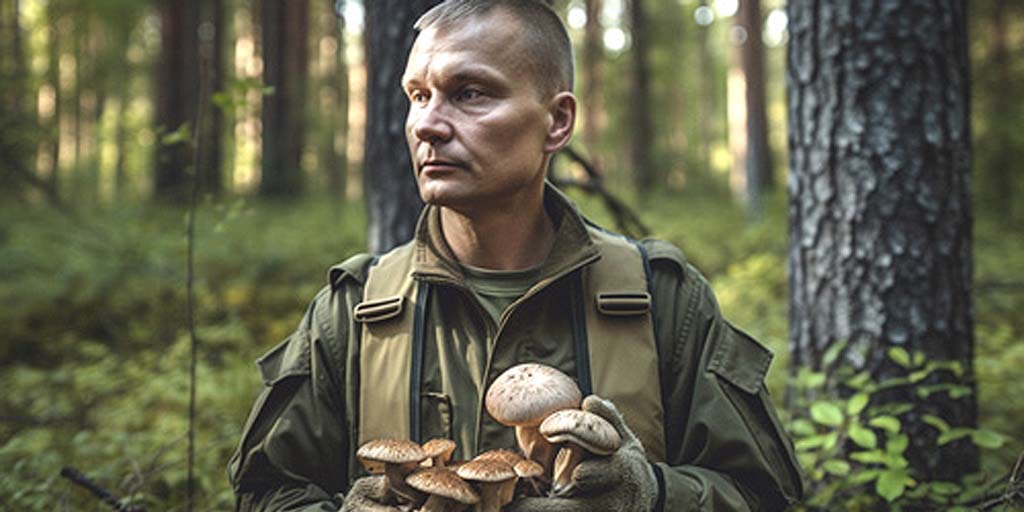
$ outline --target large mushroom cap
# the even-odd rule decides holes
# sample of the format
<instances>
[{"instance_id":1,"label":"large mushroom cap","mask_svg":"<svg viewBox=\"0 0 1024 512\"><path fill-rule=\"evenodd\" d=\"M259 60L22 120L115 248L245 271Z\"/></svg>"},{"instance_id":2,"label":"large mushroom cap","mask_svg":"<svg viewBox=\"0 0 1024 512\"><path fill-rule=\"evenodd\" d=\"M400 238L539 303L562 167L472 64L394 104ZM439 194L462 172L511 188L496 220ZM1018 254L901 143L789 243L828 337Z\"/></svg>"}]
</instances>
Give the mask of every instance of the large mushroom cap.
<instances>
[{"instance_id":1,"label":"large mushroom cap","mask_svg":"<svg viewBox=\"0 0 1024 512\"><path fill-rule=\"evenodd\" d=\"M486 396L486 406L489 413L500 423L510 426L536 426L550 414L558 410L578 408L582 399L582 394L575 382L569 377L555 368L537 363L528 363L515 366L502 373L491 385Z\"/></svg>"},{"instance_id":2,"label":"large mushroom cap","mask_svg":"<svg viewBox=\"0 0 1024 512\"><path fill-rule=\"evenodd\" d=\"M572 442L592 453L598 455L609 455L621 446L621 438L615 428L606 420L600 416L583 410L562 410L551 415L539 426L540 433L552 444Z\"/></svg>"},{"instance_id":3,"label":"large mushroom cap","mask_svg":"<svg viewBox=\"0 0 1024 512\"><path fill-rule=\"evenodd\" d=\"M357 457L369 471L374 472L371 466L376 467L380 464L398 464L417 463L426 458L426 454L418 444L407 440L387 439L381 439L368 442L361 446L356 453Z\"/></svg>"},{"instance_id":4,"label":"large mushroom cap","mask_svg":"<svg viewBox=\"0 0 1024 512\"><path fill-rule=\"evenodd\" d=\"M459 466L456 471L459 476L467 480L486 483L503 482L517 477L512 467L506 463L495 460L484 460L474 459Z\"/></svg>"},{"instance_id":5,"label":"large mushroom cap","mask_svg":"<svg viewBox=\"0 0 1024 512\"><path fill-rule=\"evenodd\" d=\"M441 496L468 505L478 504L480 498L470 485L453 471L445 468L426 468L417 471L408 476L405 482L412 487L427 494Z\"/></svg>"}]
</instances>

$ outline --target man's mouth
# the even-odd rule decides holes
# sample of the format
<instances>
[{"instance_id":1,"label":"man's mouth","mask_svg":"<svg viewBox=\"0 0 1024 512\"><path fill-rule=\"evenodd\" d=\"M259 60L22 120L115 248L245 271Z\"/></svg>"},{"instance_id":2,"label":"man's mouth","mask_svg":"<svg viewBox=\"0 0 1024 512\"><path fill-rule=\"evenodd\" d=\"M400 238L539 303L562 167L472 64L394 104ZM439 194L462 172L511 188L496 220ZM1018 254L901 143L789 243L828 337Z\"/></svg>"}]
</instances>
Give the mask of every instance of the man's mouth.
<instances>
[{"instance_id":1,"label":"man's mouth","mask_svg":"<svg viewBox=\"0 0 1024 512\"><path fill-rule=\"evenodd\" d=\"M463 165L455 161L443 159L431 159L423 161L420 165L420 172L425 174L450 172L462 169Z\"/></svg>"}]
</instances>

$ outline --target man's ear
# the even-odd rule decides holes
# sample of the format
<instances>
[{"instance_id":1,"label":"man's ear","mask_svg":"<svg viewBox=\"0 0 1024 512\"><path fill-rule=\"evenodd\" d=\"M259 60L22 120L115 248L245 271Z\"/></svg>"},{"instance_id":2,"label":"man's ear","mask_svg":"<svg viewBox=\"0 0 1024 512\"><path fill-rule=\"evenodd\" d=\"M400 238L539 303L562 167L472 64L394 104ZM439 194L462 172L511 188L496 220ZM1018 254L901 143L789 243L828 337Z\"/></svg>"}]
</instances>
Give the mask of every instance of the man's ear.
<instances>
[{"instance_id":1,"label":"man's ear","mask_svg":"<svg viewBox=\"0 0 1024 512\"><path fill-rule=\"evenodd\" d=\"M546 153L553 154L568 144L574 131L577 105L577 100L571 92L564 91L557 93L549 102L549 113L552 121L545 141L544 149Z\"/></svg>"}]
</instances>

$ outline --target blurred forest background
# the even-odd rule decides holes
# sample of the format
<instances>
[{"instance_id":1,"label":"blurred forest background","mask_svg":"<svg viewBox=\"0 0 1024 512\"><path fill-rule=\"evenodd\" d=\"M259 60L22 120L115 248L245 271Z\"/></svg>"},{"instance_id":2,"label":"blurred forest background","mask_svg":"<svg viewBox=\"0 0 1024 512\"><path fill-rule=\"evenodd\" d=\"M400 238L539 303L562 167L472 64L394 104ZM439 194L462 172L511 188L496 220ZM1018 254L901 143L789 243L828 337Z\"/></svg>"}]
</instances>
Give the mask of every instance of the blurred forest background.
<instances>
[{"instance_id":1,"label":"blurred forest background","mask_svg":"<svg viewBox=\"0 0 1024 512\"><path fill-rule=\"evenodd\" d=\"M1019 458L1024 446L1024 236L1024 177L1017 171L1024 158L1024 4L1008 0L904 2L741 0L562 0L554 2L576 44L580 121L571 151L556 158L552 178L566 188L590 217L609 227L671 240L711 281L726 316L776 352L768 383L797 445L810 485L807 509L993 509L1022 494ZM0 510L110 510L60 474L62 466L75 467L124 502L154 510L229 510L233 502L225 470L261 381L252 361L291 332L332 264L356 252L386 250L407 236L418 209L401 128L406 105L398 85L414 19L434 2L393 0L0 0L0 388ZM197 362L194 503L189 503L188 460L190 339L187 286L188 223L193 186L198 180L194 243ZM858 230L891 228L879 243L848 248L842 218ZM848 263L850 253L882 263L866 271ZM875 184L891 192L889 205L869 199ZM866 309L854 303L867 297L879 299Z\"/></svg>"}]
</instances>

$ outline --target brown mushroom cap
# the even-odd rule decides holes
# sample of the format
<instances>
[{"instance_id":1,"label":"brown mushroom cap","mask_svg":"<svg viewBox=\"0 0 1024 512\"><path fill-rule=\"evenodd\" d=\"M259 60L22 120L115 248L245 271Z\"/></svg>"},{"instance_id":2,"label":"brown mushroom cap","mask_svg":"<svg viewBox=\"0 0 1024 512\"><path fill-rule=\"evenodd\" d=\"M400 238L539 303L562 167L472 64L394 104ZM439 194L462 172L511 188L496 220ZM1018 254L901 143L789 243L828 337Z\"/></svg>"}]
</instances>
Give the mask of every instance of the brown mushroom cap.
<instances>
[{"instance_id":1,"label":"brown mushroom cap","mask_svg":"<svg viewBox=\"0 0 1024 512\"><path fill-rule=\"evenodd\" d=\"M366 466L366 461L390 464L397 464L418 463L427 457L424 451L418 444L407 440L387 439L380 439L367 442L358 449L356 455Z\"/></svg>"},{"instance_id":2,"label":"brown mushroom cap","mask_svg":"<svg viewBox=\"0 0 1024 512\"><path fill-rule=\"evenodd\" d=\"M437 438L438 439L432 439L423 444L422 448L427 458L436 460L438 459L446 463L450 458L456 447L456 443L453 440Z\"/></svg>"},{"instance_id":3,"label":"brown mushroom cap","mask_svg":"<svg viewBox=\"0 0 1024 512\"><path fill-rule=\"evenodd\" d=\"M474 460L496 460L507 464L513 467L520 461L524 460L523 456L511 450L505 449L495 449L484 452L478 455Z\"/></svg>"},{"instance_id":4,"label":"brown mushroom cap","mask_svg":"<svg viewBox=\"0 0 1024 512\"><path fill-rule=\"evenodd\" d=\"M458 476L471 481L491 483L494 482L503 482L517 477L512 467L506 463L495 460L483 460L475 459L460 465L456 470Z\"/></svg>"},{"instance_id":5,"label":"brown mushroom cap","mask_svg":"<svg viewBox=\"0 0 1024 512\"><path fill-rule=\"evenodd\" d=\"M439 496L469 505L477 504L480 498L470 485L453 471L445 468L426 468L417 471L408 476L405 482L412 487L427 494Z\"/></svg>"},{"instance_id":6,"label":"brown mushroom cap","mask_svg":"<svg viewBox=\"0 0 1024 512\"><path fill-rule=\"evenodd\" d=\"M491 385L486 394L486 406L489 413L500 423L510 426L536 426L551 413L564 409L578 408L582 399L581 391L572 379L557 369L537 363L527 363L515 366L502 373Z\"/></svg>"},{"instance_id":7,"label":"brown mushroom cap","mask_svg":"<svg viewBox=\"0 0 1024 512\"><path fill-rule=\"evenodd\" d=\"M619 448L621 444L621 438L615 428L606 420L600 416L583 410L562 410L551 415L543 421L539 429L549 443L555 444L571 442L576 444L590 452L597 455L609 455Z\"/></svg>"},{"instance_id":8,"label":"brown mushroom cap","mask_svg":"<svg viewBox=\"0 0 1024 512\"><path fill-rule=\"evenodd\" d=\"M544 471L543 467L535 461L528 459L523 459L517 462L513 468L517 475L521 478L536 478L542 476Z\"/></svg>"}]
</instances>

